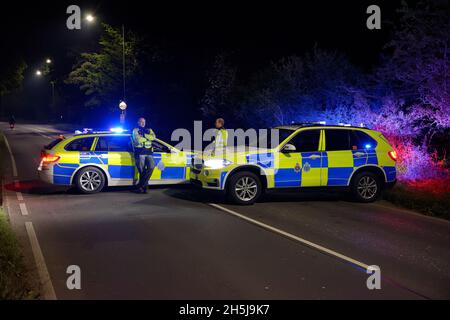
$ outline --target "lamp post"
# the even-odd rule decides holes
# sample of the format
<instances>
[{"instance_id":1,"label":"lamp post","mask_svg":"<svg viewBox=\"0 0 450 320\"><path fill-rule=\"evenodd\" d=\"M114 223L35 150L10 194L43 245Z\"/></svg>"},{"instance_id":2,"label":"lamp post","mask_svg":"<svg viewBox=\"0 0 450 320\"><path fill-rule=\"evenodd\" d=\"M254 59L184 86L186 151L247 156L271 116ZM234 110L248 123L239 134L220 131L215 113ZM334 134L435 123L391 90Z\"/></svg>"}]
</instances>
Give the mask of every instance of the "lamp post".
<instances>
[{"instance_id":1,"label":"lamp post","mask_svg":"<svg viewBox=\"0 0 450 320\"><path fill-rule=\"evenodd\" d=\"M121 110L120 119L120 123L122 126L125 122L126 111L127 105L124 100L119 103L119 109Z\"/></svg>"}]
</instances>

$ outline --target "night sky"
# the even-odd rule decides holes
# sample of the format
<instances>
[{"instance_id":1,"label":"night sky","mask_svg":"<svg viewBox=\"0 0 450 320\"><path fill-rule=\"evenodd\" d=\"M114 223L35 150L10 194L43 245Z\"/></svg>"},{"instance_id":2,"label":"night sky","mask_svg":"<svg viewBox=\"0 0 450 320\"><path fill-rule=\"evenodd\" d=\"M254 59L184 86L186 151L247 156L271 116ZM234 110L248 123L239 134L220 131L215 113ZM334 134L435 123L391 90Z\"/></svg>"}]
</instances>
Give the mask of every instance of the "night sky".
<instances>
[{"instance_id":1,"label":"night sky","mask_svg":"<svg viewBox=\"0 0 450 320\"><path fill-rule=\"evenodd\" d=\"M68 73L75 61L74 53L94 49L100 29L99 24L87 26L78 31L67 31L65 24L68 15L64 12L69 4L78 4L83 13L93 13L98 20L118 27L123 23L130 29L145 36L147 43L161 48L171 67L160 72L161 86L176 86L183 89L178 101L174 102L162 92L159 103L162 111L173 107L179 111L174 123L181 126L185 121L202 118L198 112L198 103L204 92L206 84L206 71L218 52L232 52L240 71L244 76L260 69L270 62L289 55L301 55L316 45L321 48L339 51L347 55L354 64L367 71L377 63L383 46L389 38L391 23L397 18L396 9L400 7L400 1L272 1L268 2L252 1L217 1L199 2L163 1L43 1L35 2L18 1L14 4L2 5L1 28L3 43L0 55L3 60L22 56L28 65L24 90L38 90L38 85L30 83L35 68L45 57L52 57L55 62L55 71L62 75ZM366 7L371 4L380 5L382 12L382 30L367 30L366 25ZM29 92L21 97L31 96Z\"/></svg>"}]
</instances>

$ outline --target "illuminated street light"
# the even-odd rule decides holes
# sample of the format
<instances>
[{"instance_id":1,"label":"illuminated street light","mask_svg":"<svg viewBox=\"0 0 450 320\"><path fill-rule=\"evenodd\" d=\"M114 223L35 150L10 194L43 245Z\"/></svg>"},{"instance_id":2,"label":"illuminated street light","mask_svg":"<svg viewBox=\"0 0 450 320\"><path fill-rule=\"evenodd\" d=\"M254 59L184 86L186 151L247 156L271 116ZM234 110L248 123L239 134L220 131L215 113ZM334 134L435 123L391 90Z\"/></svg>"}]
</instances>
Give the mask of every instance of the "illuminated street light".
<instances>
[{"instance_id":1,"label":"illuminated street light","mask_svg":"<svg viewBox=\"0 0 450 320\"><path fill-rule=\"evenodd\" d=\"M85 19L90 23L92 23L95 19L95 17L93 15L89 14L88 14Z\"/></svg>"},{"instance_id":2,"label":"illuminated street light","mask_svg":"<svg viewBox=\"0 0 450 320\"><path fill-rule=\"evenodd\" d=\"M47 57L46 62L47 64L51 64L52 62L52 60L48 58Z\"/></svg>"},{"instance_id":3,"label":"illuminated street light","mask_svg":"<svg viewBox=\"0 0 450 320\"><path fill-rule=\"evenodd\" d=\"M35 72L36 76L41 76L42 74L43 73L39 70L38 70Z\"/></svg>"}]
</instances>

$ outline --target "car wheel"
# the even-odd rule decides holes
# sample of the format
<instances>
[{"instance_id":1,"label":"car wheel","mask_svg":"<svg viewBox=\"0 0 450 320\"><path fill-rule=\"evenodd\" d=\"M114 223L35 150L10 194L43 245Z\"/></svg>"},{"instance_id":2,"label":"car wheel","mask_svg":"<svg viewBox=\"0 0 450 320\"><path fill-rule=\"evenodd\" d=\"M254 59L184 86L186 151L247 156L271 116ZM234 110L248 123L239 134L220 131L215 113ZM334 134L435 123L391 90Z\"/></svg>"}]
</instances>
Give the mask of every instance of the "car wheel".
<instances>
[{"instance_id":1,"label":"car wheel","mask_svg":"<svg viewBox=\"0 0 450 320\"><path fill-rule=\"evenodd\" d=\"M78 190L83 193L88 194L92 194L100 192L104 188L106 181L105 175L103 173L100 169L93 167L87 167L80 170L77 174L75 184Z\"/></svg>"},{"instance_id":2,"label":"car wheel","mask_svg":"<svg viewBox=\"0 0 450 320\"><path fill-rule=\"evenodd\" d=\"M378 176L371 172L361 172L356 175L352 180L351 190L354 197L357 201L362 202L368 203L377 200L381 193L381 182Z\"/></svg>"},{"instance_id":3,"label":"car wheel","mask_svg":"<svg viewBox=\"0 0 450 320\"><path fill-rule=\"evenodd\" d=\"M258 176L251 172L239 172L231 176L230 180L227 187L227 195L230 201L237 204L244 205L250 205L256 202L260 196L262 192L262 185L260 180Z\"/></svg>"}]
</instances>

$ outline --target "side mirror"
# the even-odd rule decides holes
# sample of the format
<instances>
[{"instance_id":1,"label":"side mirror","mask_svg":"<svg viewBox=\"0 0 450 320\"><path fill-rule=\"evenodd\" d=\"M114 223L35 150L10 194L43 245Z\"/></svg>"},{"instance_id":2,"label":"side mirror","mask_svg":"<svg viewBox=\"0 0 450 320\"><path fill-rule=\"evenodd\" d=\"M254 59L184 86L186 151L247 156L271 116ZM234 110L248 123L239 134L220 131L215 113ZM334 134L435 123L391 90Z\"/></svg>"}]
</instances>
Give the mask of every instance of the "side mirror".
<instances>
[{"instance_id":1,"label":"side mirror","mask_svg":"<svg viewBox=\"0 0 450 320\"><path fill-rule=\"evenodd\" d=\"M283 148L282 152L287 153L294 152L296 151L296 147L294 145L290 144L286 144Z\"/></svg>"}]
</instances>

